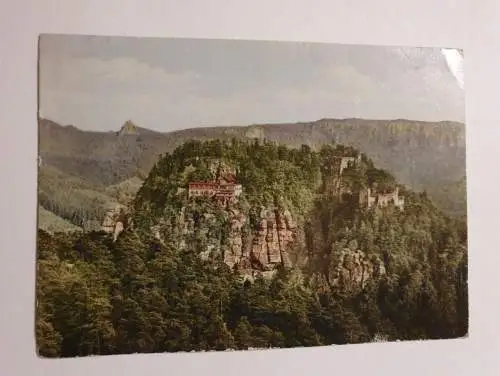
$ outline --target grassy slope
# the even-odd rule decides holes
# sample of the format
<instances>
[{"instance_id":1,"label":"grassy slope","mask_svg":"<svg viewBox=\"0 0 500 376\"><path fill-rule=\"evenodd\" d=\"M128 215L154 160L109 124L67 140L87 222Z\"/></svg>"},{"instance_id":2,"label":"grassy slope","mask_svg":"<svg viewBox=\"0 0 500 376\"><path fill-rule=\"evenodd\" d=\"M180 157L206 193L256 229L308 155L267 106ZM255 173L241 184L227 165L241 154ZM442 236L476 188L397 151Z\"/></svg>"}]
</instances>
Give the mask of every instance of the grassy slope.
<instances>
[{"instance_id":1,"label":"grassy slope","mask_svg":"<svg viewBox=\"0 0 500 376\"><path fill-rule=\"evenodd\" d=\"M39 169L38 186L39 205L61 218L76 225L81 226L83 219L94 221L101 221L106 209L116 203L118 200L106 192L104 188L87 182L74 176L64 173L53 167L47 166L43 166ZM49 217L41 218L40 226L46 225L44 221Z\"/></svg>"},{"instance_id":2,"label":"grassy slope","mask_svg":"<svg viewBox=\"0 0 500 376\"><path fill-rule=\"evenodd\" d=\"M39 206L38 211L38 218L39 228L50 233L60 232L75 231L80 231L82 229L65 220L53 213Z\"/></svg>"}]
</instances>

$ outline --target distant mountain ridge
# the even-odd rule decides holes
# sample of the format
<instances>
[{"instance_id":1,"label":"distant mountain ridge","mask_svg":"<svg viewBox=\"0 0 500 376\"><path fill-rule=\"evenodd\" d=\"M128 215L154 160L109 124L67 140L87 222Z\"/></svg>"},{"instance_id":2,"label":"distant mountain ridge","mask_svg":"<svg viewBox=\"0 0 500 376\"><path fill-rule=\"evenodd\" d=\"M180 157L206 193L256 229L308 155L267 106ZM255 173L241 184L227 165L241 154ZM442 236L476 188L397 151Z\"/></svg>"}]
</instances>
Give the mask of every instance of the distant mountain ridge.
<instances>
[{"instance_id":1,"label":"distant mountain ridge","mask_svg":"<svg viewBox=\"0 0 500 376\"><path fill-rule=\"evenodd\" d=\"M63 126L53 121L40 118L39 123L39 153L45 166L56 169L63 176L74 177L96 188L101 198L107 187L129 179L144 179L162 154L169 153L187 141L193 139L202 141L214 139L229 140L233 138L242 140L263 139L293 147L300 147L304 144L314 149L331 142L352 146L367 154L377 165L392 172L398 180L417 191L426 191L442 209L453 214L466 215L466 197L463 185L465 178L465 127L463 123L447 121L433 122L403 120L325 119L309 122L266 124L255 124L247 126L230 126L195 128L162 133L138 126L131 121L127 121L118 132L83 131L72 125Z\"/></svg>"}]
</instances>

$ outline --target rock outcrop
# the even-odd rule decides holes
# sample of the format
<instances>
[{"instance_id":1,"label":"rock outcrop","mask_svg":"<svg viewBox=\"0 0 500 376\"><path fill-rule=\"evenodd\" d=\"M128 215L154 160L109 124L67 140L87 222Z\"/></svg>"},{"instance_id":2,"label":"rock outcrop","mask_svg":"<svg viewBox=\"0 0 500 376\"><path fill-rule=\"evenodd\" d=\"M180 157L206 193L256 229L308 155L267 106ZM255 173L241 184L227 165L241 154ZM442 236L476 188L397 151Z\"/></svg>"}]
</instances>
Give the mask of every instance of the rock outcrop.
<instances>
[{"instance_id":1,"label":"rock outcrop","mask_svg":"<svg viewBox=\"0 0 500 376\"><path fill-rule=\"evenodd\" d=\"M151 234L152 234L155 239L162 243L165 243L165 235L164 231L166 223L165 223L164 219L161 219L158 224L155 225L150 227Z\"/></svg>"},{"instance_id":2,"label":"rock outcrop","mask_svg":"<svg viewBox=\"0 0 500 376\"><path fill-rule=\"evenodd\" d=\"M338 256L338 261L337 266L330 275L329 278L331 285L339 288L345 291L355 292L364 288L369 279L381 277L386 274L384 263L376 257L370 259L360 250L354 251L348 248L344 248Z\"/></svg>"},{"instance_id":3,"label":"rock outcrop","mask_svg":"<svg viewBox=\"0 0 500 376\"><path fill-rule=\"evenodd\" d=\"M232 208L229 212L228 223L229 221L229 231L227 243L227 247L224 252L224 261L231 269L235 265L240 263L243 258L248 258L248 256L244 250L243 244L242 229L246 222L246 216L237 210Z\"/></svg>"},{"instance_id":4,"label":"rock outcrop","mask_svg":"<svg viewBox=\"0 0 500 376\"><path fill-rule=\"evenodd\" d=\"M290 259L288 254L290 245L294 240L296 226L292 218L291 213L287 210L281 211L277 209L267 209L263 208L261 211L261 219L255 232L251 249L251 259L257 263L262 269L266 270L273 269L277 264L282 264L286 267L291 266Z\"/></svg>"},{"instance_id":5,"label":"rock outcrop","mask_svg":"<svg viewBox=\"0 0 500 376\"><path fill-rule=\"evenodd\" d=\"M121 128L117 133L117 135L121 136L128 135L137 135L139 134L137 126L131 121L129 120L125 122Z\"/></svg>"},{"instance_id":6,"label":"rock outcrop","mask_svg":"<svg viewBox=\"0 0 500 376\"><path fill-rule=\"evenodd\" d=\"M245 274L249 274L253 270L261 273L273 271L279 264L290 268L292 264L289 255L289 251L295 240L297 227L289 210L279 210L275 208L261 208L260 219L255 228L250 228L248 214L234 206L229 206L223 210L223 220L220 213L206 212L195 221L193 217L194 213L187 207L183 207L179 213L177 235L179 248L187 247L195 237L204 250L200 252L200 257L205 260L213 259L213 257L222 257L223 262L231 268L236 268ZM162 240L160 234L163 225L159 224L150 228L156 238ZM220 229L225 234L221 237L217 231L212 229ZM225 223L221 229L220 221Z\"/></svg>"},{"instance_id":7,"label":"rock outcrop","mask_svg":"<svg viewBox=\"0 0 500 376\"><path fill-rule=\"evenodd\" d=\"M277 220L278 232L282 262L285 267L291 267L291 261L289 255L289 249L292 244L296 239L297 232L297 228L296 224L291 215L290 211L285 210L282 214L278 213Z\"/></svg>"},{"instance_id":8,"label":"rock outcrop","mask_svg":"<svg viewBox=\"0 0 500 376\"><path fill-rule=\"evenodd\" d=\"M104 217L101 227L103 231L113 235L113 240L116 241L117 237L130 225L127 211L125 206L118 204L115 207L108 209Z\"/></svg>"}]
</instances>

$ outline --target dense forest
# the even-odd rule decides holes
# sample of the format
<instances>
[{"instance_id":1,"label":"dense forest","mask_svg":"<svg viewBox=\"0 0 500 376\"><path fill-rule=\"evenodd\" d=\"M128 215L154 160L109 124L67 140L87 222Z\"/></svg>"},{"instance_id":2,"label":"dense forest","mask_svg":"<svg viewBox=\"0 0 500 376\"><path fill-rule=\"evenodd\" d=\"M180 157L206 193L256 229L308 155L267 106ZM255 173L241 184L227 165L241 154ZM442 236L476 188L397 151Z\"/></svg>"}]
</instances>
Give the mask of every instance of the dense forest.
<instances>
[{"instance_id":1,"label":"dense forest","mask_svg":"<svg viewBox=\"0 0 500 376\"><path fill-rule=\"evenodd\" d=\"M354 343L382 340L404 340L454 338L466 335L468 330L467 260L467 229L465 220L450 217L437 208L425 192L413 192L397 182L389 172L377 168L370 158L354 149L336 144L326 145L316 151L307 146L292 148L265 141L189 141L160 157L132 202L125 229L116 239L104 232L71 232L50 234L38 229L37 307L36 332L39 355L47 357L66 357L92 355L309 346ZM252 254L263 212L281 213L287 211L295 221L295 236L287 247L293 265L287 266L280 262L267 265L256 262ZM244 192L237 202L224 207L207 198L188 199L184 187L192 180L211 180L222 169L233 171ZM368 208L361 205L360 194L368 188L386 192L398 188L405 199L404 211L393 206ZM332 188L339 179L331 163L337 157L359 157L360 163L343 170L340 192ZM225 260L232 251L241 260L250 259L245 268L231 267ZM245 219L237 233L231 226L229 214L236 211ZM368 277L357 278L358 270L371 271ZM208 257L199 257L208 249L212 250ZM151 228L159 229L157 237Z\"/></svg>"}]
</instances>

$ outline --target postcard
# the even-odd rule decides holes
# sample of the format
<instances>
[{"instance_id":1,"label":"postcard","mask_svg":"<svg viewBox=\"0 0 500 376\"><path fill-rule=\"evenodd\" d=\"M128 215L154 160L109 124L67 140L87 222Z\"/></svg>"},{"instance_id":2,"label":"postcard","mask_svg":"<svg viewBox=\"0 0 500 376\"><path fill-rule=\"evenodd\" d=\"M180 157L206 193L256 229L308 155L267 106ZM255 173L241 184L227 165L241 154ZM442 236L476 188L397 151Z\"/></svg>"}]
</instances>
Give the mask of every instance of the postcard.
<instances>
[{"instance_id":1,"label":"postcard","mask_svg":"<svg viewBox=\"0 0 500 376\"><path fill-rule=\"evenodd\" d=\"M457 49L209 39L110 37L46 34L39 38L39 136L36 339L39 356L52 358L141 353L237 351L399 341L461 338L468 335L466 164L464 85L462 71L463 51Z\"/></svg>"}]
</instances>

